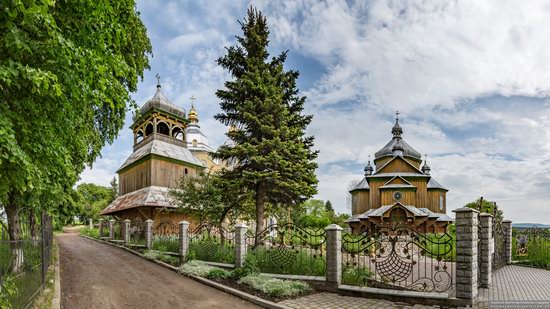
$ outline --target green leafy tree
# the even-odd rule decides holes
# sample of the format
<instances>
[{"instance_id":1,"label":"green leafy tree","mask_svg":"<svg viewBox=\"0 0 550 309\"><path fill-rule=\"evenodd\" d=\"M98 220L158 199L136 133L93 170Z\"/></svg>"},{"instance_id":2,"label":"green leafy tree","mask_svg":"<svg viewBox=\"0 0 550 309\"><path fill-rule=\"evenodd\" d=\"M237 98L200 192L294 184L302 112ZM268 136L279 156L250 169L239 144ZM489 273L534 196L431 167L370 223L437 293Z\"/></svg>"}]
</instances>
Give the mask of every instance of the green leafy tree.
<instances>
[{"instance_id":1,"label":"green leafy tree","mask_svg":"<svg viewBox=\"0 0 550 309\"><path fill-rule=\"evenodd\" d=\"M117 198L118 196L118 183L116 177L113 177L113 178L110 183L111 196L111 200L113 200Z\"/></svg>"},{"instance_id":2,"label":"green leafy tree","mask_svg":"<svg viewBox=\"0 0 550 309\"><path fill-rule=\"evenodd\" d=\"M331 213L335 214L334 209L330 200L327 200L325 204L325 211Z\"/></svg>"},{"instance_id":3,"label":"green leafy tree","mask_svg":"<svg viewBox=\"0 0 550 309\"><path fill-rule=\"evenodd\" d=\"M79 215L80 215L82 221L85 222L90 218L94 219L98 219L102 210L110 203L114 200L113 195L112 188L108 187L101 186L91 183L85 183L78 185L76 191L78 195L78 203L80 211Z\"/></svg>"},{"instance_id":4,"label":"green leafy tree","mask_svg":"<svg viewBox=\"0 0 550 309\"><path fill-rule=\"evenodd\" d=\"M8 231L11 241L20 239L19 213L22 206L55 212L64 204L59 201L69 200L71 189L85 165L93 162L106 142L113 142L123 125L128 103L132 103L130 92L136 91L138 79L149 66L148 57L151 52L151 45L133 0L66 1L34 0L22 1L0 0L0 123L0 204L5 210L8 220ZM18 272L24 262L19 242L11 242L13 259L12 270Z\"/></svg>"},{"instance_id":5,"label":"green leafy tree","mask_svg":"<svg viewBox=\"0 0 550 309\"><path fill-rule=\"evenodd\" d=\"M193 217L201 223L207 223L216 226L220 226L228 217L229 214L232 219L237 219L236 217L250 212L250 193L244 188L238 185L234 182L228 182L218 174L214 173L201 173L194 177L182 177L179 183L178 188L170 191L170 195L174 198L180 211Z\"/></svg>"},{"instance_id":6,"label":"green leafy tree","mask_svg":"<svg viewBox=\"0 0 550 309\"><path fill-rule=\"evenodd\" d=\"M498 209L498 206L496 209L496 215L495 212L495 208L496 204L495 202L483 199L483 197L481 197L476 200L472 202L467 203L464 207L472 208L481 212L483 212L495 215L496 219L501 220L503 219L503 214L502 210Z\"/></svg>"},{"instance_id":7,"label":"green leafy tree","mask_svg":"<svg viewBox=\"0 0 550 309\"><path fill-rule=\"evenodd\" d=\"M312 150L314 137L305 135L306 126L311 122L312 116L302 114L306 97L299 97L296 81L300 73L293 70L285 71L283 66L287 56L287 51L270 59L267 48L269 32L266 19L262 13L251 7L247 12L247 16L241 24L243 35L237 37L238 45L227 48L227 54L217 60L218 64L228 71L234 79L225 82L225 89L217 90L216 95L221 101L220 105L223 112L214 117L227 126L234 125L239 129L226 133L234 141L234 145L220 147L216 155L220 159L237 162L233 172L225 175L238 178L241 184L254 194L256 218L256 233L261 232L264 228L265 209L267 204L277 207L285 207L301 203L316 193L317 180L315 174L317 152Z\"/></svg>"}]
</instances>

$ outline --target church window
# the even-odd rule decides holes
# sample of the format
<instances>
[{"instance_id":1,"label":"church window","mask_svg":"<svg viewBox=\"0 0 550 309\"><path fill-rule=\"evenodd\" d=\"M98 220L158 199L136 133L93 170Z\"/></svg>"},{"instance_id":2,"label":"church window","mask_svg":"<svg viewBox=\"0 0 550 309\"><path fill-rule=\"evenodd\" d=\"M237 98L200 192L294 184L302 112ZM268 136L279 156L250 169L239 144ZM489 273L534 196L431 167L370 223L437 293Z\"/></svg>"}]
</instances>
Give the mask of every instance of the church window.
<instances>
[{"instance_id":1,"label":"church window","mask_svg":"<svg viewBox=\"0 0 550 309\"><path fill-rule=\"evenodd\" d=\"M196 139L195 138L192 142L193 147L197 147L198 143Z\"/></svg>"},{"instance_id":2,"label":"church window","mask_svg":"<svg viewBox=\"0 0 550 309\"><path fill-rule=\"evenodd\" d=\"M442 210L443 210L444 204L443 206L444 202L443 194L440 194L439 199L439 209Z\"/></svg>"},{"instance_id":3,"label":"church window","mask_svg":"<svg viewBox=\"0 0 550 309\"><path fill-rule=\"evenodd\" d=\"M405 222L406 220L406 211L401 208L396 208L392 210L390 216L391 220L395 222Z\"/></svg>"},{"instance_id":4,"label":"church window","mask_svg":"<svg viewBox=\"0 0 550 309\"><path fill-rule=\"evenodd\" d=\"M188 169L186 167L184 171L185 175L189 174L188 173Z\"/></svg>"},{"instance_id":5,"label":"church window","mask_svg":"<svg viewBox=\"0 0 550 309\"><path fill-rule=\"evenodd\" d=\"M153 125L154 124L150 123L146 125L145 132L145 136L148 136L152 134L153 132Z\"/></svg>"},{"instance_id":6,"label":"church window","mask_svg":"<svg viewBox=\"0 0 550 309\"><path fill-rule=\"evenodd\" d=\"M159 122L158 124L157 122L157 133L158 133L169 136L169 128L167 124L163 122Z\"/></svg>"}]
</instances>

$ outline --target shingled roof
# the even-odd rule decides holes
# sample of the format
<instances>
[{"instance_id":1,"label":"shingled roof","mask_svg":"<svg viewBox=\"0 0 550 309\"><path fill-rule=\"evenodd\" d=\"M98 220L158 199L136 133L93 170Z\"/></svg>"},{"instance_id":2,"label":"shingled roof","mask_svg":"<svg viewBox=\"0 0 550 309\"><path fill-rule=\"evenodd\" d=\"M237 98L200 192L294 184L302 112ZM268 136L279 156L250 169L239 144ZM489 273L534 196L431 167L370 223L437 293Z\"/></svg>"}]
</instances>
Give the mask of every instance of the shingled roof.
<instances>
[{"instance_id":1,"label":"shingled roof","mask_svg":"<svg viewBox=\"0 0 550 309\"><path fill-rule=\"evenodd\" d=\"M143 206L148 207L164 207L175 208L176 206L174 200L169 195L170 188L154 186L150 186L126 194L118 197L100 213L103 215L112 214L120 211Z\"/></svg>"}]
</instances>

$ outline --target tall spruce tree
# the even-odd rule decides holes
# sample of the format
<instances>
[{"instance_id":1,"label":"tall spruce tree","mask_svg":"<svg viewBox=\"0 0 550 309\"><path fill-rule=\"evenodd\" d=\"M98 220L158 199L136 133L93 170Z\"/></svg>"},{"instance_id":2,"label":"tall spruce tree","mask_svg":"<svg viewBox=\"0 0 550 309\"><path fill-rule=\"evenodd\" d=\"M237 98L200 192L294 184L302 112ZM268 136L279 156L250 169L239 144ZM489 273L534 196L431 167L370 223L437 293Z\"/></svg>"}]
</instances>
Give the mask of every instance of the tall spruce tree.
<instances>
[{"instance_id":1,"label":"tall spruce tree","mask_svg":"<svg viewBox=\"0 0 550 309\"><path fill-rule=\"evenodd\" d=\"M239 162L231 173L224 173L225 177L236 178L254 193L256 217L256 234L264 230L264 212L267 204L277 207L287 207L303 202L316 193L317 180L315 175L317 151L312 150L314 137L305 135L306 126L312 121L312 116L302 114L306 98L298 95L296 82L300 72L293 70L285 71L283 66L287 56L287 51L270 59L267 48L269 32L266 19L257 9L250 7L247 12L247 16L241 24L243 36L237 36L238 45L227 48L227 54L217 60L218 64L228 71L234 79L225 82L225 89L216 91L223 112L214 117L225 125L235 125L239 130L231 130L227 135L236 143L232 146L221 146L216 155L219 159Z\"/></svg>"}]
</instances>

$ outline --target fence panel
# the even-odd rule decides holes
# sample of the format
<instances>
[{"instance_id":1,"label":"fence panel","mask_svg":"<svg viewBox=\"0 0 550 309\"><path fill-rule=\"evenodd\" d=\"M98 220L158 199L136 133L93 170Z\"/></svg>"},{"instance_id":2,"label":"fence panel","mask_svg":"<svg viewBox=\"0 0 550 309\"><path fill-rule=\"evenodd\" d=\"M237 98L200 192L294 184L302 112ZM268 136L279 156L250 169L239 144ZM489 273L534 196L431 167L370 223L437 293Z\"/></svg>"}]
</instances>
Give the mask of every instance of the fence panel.
<instances>
[{"instance_id":1,"label":"fence panel","mask_svg":"<svg viewBox=\"0 0 550 309\"><path fill-rule=\"evenodd\" d=\"M14 240L9 235L6 214L1 212L0 217L1 226L0 237L0 308L27 308L31 305L34 298L45 285L45 277L50 261L50 255L53 239L53 234L51 223L51 217L46 214L37 214L30 210L22 208L18 210L19 222L19 227L17 230L19 234L19 240Z\"/></svg>"},{"instance_id":2,"label":"fence panel","mask_svg":"<svg viewBox=\"0 0 550 309\"><path fill-rule=\"evenodd\" d=\"M505 239L506 241L507 232L502 222L502 217L495 216L493 224L494 249L492 265L492 270L495 271L501 268L507 264L506 253L507 247L506 249L506 244Z\"/></svg>"},{"instance_id":3,"label":"fence panel","mask_svg":"<svg viewBox=\"0 0 550 309\"><path fill-rule=\"evenodd\" d=\"M235 234L234 230L228 230L222 227L217 227L207 224L203 224L188 233L189 245L187 256L188 261L193 259L207 261L234 264L235 262Z\"/></svg>"},{"instance_id":4,"label":"fence panel","mask_svg":"<svg viewBox=\"0 0 550 309\"><path fill-rule=\"evenodd\" d=\"M249 231L246 238L247 246L247 254L253 256L256 260L261 271L267 273L316 276L326 276L326 233L324 229L307 228L303 228L291 223L270 224L265 230L256 235Z\"/></svg>"},{"instance_id":5,"label":"fence panel","mask_svg":"<svg viewBox=\"0 0 550 309\"><path fill-rule=\"evenodd\" d=\"M154 225L152 230L153 234L152 245L152 249L164 252L175 254L179 254L179 231L178 226L171 221L167 219L162 219L160 222Z\"/></svg>"},{"instance_id":6,"label":"fence panel","mask_svg":"<svg viewBox=\"0 0 550 309\"><path fill-rule=\"evenodd\" d=\"M145 223L141 217L136 217L131 220L130 225L130 232L129 230L130 237L129 242L127 245L132 247L145 248L146 244L145 225Z\"/></svg>"},{"instance_id":7,"label":"fence panel","mask_svg":"<svg viewBox=\"0 0 550 309\"><path fill-rule=\"evenodd\" d=\"M548 269L550 269L550 229L546 229L534 226L527 229L515 231L513 239L513 259L522 264L530 265Z\"/></svg>"},{"instance_id":8,"label":"fence panel","mask_svg":"<svg viewBox=\"0 0 550 309\"><path fill-rule=\"evenodd\" d=\"M385 226L381 226L362 235L344 234L342 238L342 283L352 285L403 290L413 290L431 292L450 292L453 288L455 261L455 238L446 232L437 234L421 233L411 226L400 223Z\"/></svg>"}]
</instances>

